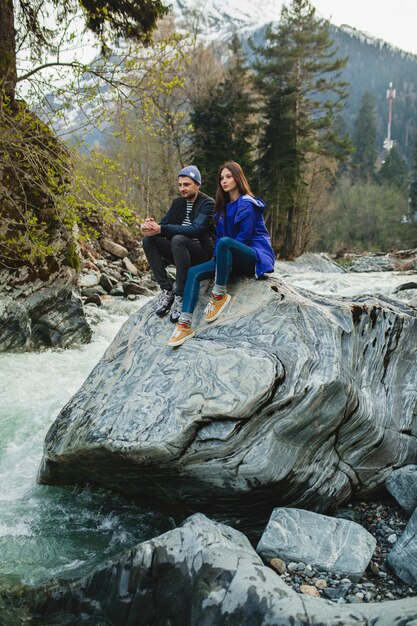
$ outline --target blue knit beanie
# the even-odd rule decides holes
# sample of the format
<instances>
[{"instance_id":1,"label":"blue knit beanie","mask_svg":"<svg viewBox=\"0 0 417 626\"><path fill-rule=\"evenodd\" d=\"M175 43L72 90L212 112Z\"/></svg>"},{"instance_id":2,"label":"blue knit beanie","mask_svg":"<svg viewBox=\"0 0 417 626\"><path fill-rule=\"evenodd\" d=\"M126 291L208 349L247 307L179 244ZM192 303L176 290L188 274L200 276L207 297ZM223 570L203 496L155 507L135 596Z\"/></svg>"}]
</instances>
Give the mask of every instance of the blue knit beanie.
<instances>
[{"instance_id":1,"label":"blue knit beanie","mask_svg":"<svg viewBox=\"0 0 417 626\"><path fill-rule=\"evenodd\" d=\"M184 176L191 178L196 184L201 185L201 176L200 172L197 167L193 165L189 165L181 169L177 177Z\"/></svg>"}]
</instances>

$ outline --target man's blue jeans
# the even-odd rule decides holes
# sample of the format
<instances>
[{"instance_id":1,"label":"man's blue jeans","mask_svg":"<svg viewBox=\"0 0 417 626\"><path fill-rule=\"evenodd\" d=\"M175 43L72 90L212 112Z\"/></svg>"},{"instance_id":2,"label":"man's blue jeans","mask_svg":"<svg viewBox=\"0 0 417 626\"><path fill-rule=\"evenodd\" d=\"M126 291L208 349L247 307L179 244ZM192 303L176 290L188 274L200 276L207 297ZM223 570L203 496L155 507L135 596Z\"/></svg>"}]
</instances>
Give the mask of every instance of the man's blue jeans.
<instances>
[{"instance_id":1,"label":"man's blue jeans","mask_svg":"<svg viewBox=\"0 0 417 626\"><path fill-rule=\"evenodd\" d=\"M231 274L255 275L255 271L256 255L254 250L250 247L229 237L222 237L218 242L216 254L216 258L209 261L190 268L188 272L184 293L182 312L191 314L193 313L199 296L200 282L206 279L216 277L216 285L226 286L230 275Z\"/></svg>"}]
</instances>

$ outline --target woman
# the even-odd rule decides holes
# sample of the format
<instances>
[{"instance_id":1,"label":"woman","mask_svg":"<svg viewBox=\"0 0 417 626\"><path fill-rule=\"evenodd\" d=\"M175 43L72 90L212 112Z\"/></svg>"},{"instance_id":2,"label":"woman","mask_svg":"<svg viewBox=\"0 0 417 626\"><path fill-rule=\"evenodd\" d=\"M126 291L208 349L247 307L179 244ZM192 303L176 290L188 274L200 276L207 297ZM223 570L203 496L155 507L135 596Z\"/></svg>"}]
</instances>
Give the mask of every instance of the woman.
<instances>
[{"instance_id":1,"label":"woman","mask_svg":"<svg viewBox=\"0 0 417 626\"><path fill-rule=\"evenodd\" d=\"M267 272L273 272L275 259L263 216L264 202L253 194L240 165L233 161L228 161L219 169L215 208L216 238L213 260L189 268L184 293L182 312L175 330L167 345L173 347L177 347L196 334L191 325L193 313L198 299L200 282L205 279L215 277L215 283L210 300L205 310L205 318L207 322L214 322L225 309L231 298L227 291L227 284L230 274L254 275L258 279Z\"/></svg>"}]
</instances>

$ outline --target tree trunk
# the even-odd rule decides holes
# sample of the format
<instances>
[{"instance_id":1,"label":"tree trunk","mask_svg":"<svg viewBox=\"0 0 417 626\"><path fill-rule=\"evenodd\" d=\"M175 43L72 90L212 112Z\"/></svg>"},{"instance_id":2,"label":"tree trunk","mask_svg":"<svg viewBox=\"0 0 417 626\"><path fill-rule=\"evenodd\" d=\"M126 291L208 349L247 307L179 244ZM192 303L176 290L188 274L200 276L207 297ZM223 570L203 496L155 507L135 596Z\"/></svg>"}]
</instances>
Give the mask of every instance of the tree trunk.
<instances>
[{"instance_id":1,"label":"tree trunk","mask_svg":"<svg viewBox=\"0 0 417 626\"><path fill-rule=\"evenodd\" d=\"M14 17L13 0L0 0L0 102L6 97L12 102L14 101L16 82L16 47L14 21Z\"/></svg>"},{"instance_id":2,"label":"tree trunk","mask_svg":"<svg viewBox=\"0 0 417 626\"><path fill-rule=\"evenodd\" d=\"M293 202L288 209L288 214L286 227L285 232L285 239L282 250L282 255L285 259L292 260L294 256L294 233L295 207Z\"/></svg>"}]
</instances>

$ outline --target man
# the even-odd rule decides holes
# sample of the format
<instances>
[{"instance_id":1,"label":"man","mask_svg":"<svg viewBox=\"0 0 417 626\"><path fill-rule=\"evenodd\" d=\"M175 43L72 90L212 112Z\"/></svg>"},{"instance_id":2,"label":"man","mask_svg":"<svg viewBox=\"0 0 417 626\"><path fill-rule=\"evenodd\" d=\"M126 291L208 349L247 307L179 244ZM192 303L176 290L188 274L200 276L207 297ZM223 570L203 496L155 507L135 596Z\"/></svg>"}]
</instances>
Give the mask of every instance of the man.
<instances>
[{"instance_id":1,"label":"man","mask_svg":"<svg viewBox=\"0 0 417 626\"><path fill-rule=\"evenodd\" d=\"M212 223L214 208L214 200L200 191L201 181L201 175L197 167L193 165L189 165L181 170L178 175L178 184L180 196L174 200L168 212L161 220L159 224L152 218L145 219L141 227L144 236L143 246L148 262L161 291L156 314L161 317L165 315L171 310L170 320L176 324L181 313L184 288L188 270L192 266L211 260L213 250ZM172 281L167 273L166 268L170 263L176 266L176 288L174 294Z\"/></svg>"}]
</instances>

